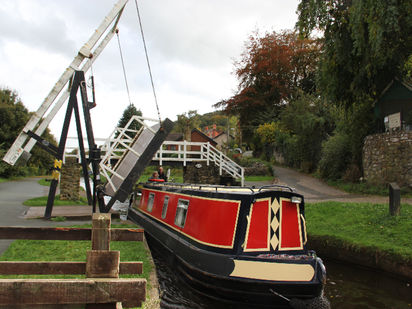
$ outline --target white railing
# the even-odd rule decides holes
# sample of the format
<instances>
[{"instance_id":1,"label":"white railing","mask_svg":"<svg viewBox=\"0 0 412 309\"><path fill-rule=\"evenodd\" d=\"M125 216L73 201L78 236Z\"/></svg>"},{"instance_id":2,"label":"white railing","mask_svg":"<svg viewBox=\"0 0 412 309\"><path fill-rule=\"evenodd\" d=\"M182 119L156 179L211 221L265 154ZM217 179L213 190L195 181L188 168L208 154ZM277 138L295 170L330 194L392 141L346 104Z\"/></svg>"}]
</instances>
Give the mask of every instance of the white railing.
<instances>
[{"instance_id":1,"label":"white railing","mask_svg":"<svg viewBox=\"0 0 412 309\"><path fill-rule=\"evenodd\" d=\"M182 162L185 167L188 162L204 162L208 165L212 162L219 167L219 173L221 176L224 172L235 178L240 178L242 187L244 184L244 168L239 165L208 142L167 141L165 141L153 158L154 161L159 161L160 166L165 162ZM124 128L116 128L100 148L103 155L100 164L100 171L108 180L112 174L117 176L116 169L126 151L130 151L139 156L132 148L134 142L144 128L154 130L145 122L150 121L157 121L157 120L134 116L130 120ZM66 151L65 156L76 156L80 161L78 147L66 147ZM142 126L139 131L128 129L134 121L139 122ZM77 149L77 154L68 154L67 151ZM84 147L87 148L87 143Z\"/></svg>"},{"instance_id":2,"label":"white railing","mask_svg":"<svg viewBox=\"0 0 412 309\"><path fill-rule=\"evenodd\" d=\"M158 161L161 166L165 162L182 162L185 167L188 162L195 162L204 161L208 165L212 162L219 167L219 174L222 175L224 171L235 178L241 178L241 185L244 186L244 168L239 165L227 156L207 142L198 142L176 141L165 141L162 146L152 159Z\"/></svg>"}]
</instances>

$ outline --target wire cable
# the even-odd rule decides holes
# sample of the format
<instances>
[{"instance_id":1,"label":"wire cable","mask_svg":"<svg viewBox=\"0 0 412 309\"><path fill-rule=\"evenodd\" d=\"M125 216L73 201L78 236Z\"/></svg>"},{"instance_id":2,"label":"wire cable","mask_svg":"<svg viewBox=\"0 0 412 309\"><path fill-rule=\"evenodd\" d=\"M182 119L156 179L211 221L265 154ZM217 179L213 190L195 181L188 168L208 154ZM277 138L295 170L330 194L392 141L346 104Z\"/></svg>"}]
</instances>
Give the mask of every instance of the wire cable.
<instances>
[{"instance_id":1,"label":"wire cable","mask_svg":"<svg viewBox=\"0 0 412 309\"><path fill-rule=\"evenodd\" d=\"M144 47L147 65L148 67L150 77L152 88L153 93L157 111L160 125L161 125L161 118L158 103L155 88L152 73L146 45L141 19L139 10L137 0L135 0L136 9L139 23L141 35Z\"/></svg>"},{"instance_id":2,"label":"wire cable","mask_svg":"<svg viewBox=\"0 0 412 309\"><path fill-rule=\"evenodd\" d=\"M124 78L127 92L129 103L129 105L132 105L128 84L126 72L125 68L123 55L122 52L121 43L120 45L119 31L120 30L116 29L116 34L119 48L121 60L123 71Z\"/></svg>"}]
</instances>

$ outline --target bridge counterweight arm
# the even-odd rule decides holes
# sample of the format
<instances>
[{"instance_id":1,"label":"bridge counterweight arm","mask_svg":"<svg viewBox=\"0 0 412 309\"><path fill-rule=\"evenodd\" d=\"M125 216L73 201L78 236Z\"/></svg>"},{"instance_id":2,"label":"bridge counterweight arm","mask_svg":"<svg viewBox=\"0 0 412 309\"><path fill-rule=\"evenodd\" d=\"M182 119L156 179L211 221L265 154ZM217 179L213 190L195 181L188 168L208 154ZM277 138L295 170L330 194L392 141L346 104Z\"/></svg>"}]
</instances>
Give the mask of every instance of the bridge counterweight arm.
<instances>
[{"instance_id":1,"label":"bridge counterweight arm","mask_svg":"<svg viewBox=\"0 0 412 309\"><path fill-rule=\"evenodd\" d=\"M56 99L73 76L74 71L78 69L85 59L87 60L80 70L87 72L91 65L101 53L115 33L116 28L125 6L129 0L119 0L102 22L98 28L89 39L82 47L69 66L68 66L36 112L32 116L20 133L2 160L13 166L23 153L29 154L36 142L36 140L30 137L26 132L33 131L36 135L41 136L44 131L65 102L69 95L69 90L62 93L49 114L45 116L48 109L52 106ZM96 44L113 22L113 25L111 29L101 41L97 48L93 51Z\"/></svg>"}]
</instances>

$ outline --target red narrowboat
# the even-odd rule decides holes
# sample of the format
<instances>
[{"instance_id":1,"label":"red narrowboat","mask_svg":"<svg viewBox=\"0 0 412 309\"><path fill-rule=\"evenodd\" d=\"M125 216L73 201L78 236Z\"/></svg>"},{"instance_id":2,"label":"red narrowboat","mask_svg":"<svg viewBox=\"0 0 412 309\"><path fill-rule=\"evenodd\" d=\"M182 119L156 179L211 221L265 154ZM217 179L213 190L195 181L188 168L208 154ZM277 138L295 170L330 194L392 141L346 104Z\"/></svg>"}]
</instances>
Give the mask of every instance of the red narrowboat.
<instances>
[{"instance_id":1,"label":"red narrowboat","mask_svg":"<svg viewBox=\"0 0 412 309\"><path fill-rule=\"evenodd\" d=\"M320 258L306 248L307 239L304 209L304 198L288 187L280 186L267 186L259 188L211 186L149 182L139 185L140 199L136 199L134 208L129 210L129 218L143 227L149 240L159 244L176 262L178 269L197 291L209 297L235 304L252 307L290 307L289 299L307 300L315 298L321 295L326 276L325 268Z\"/></svg>"}]
</instances>

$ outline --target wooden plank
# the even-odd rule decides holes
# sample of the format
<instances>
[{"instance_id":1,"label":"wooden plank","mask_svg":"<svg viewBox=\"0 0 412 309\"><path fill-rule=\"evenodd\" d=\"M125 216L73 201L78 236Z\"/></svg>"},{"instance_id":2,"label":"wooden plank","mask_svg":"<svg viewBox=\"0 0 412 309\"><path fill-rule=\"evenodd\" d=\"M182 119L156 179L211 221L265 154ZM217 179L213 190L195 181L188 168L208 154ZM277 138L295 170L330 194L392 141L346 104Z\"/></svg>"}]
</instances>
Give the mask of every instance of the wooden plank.
<instances>
[{"instance_id":1,"label":"wooden plank","mask_svg":"<svg viewBox=\"0 0 412 309\"><path fill-rule=\"evenodd\" d=\"M67 304L69 305L47 305L43 304L41 305L6 305L4 306L0 305L0 309L83 309L85 308L84 304L79 304L73 305Z\"/></svg>"},{"instance_id":2,"label":"wooden plank","mask_svg":"<svg viewBox=\"0 0 412 309\"><path fill-rule=\"evenodd\" d=\"M0 264L0 275L37 275L35 274L44 275L67 275L71 274L75 275L80 274L86 274L86 262L24 262L6 261L2 261ZM143 270L143 262L121 262L119 266L119 274L141 274Z\"/></svg>"},{"instance_id":3,"label":"wooden plank","mask_svg":"<svg viewBox=\"0 0 412 309\"><path fill-rule=\"evenodd\" d=\"M91 240L91 229L87 228L55 228L47 227L49 228L37 227L0 227L0 239L21 239L44 240Z\"/></svg>"},{"instance_id":4,"label":"wooden plank","mask_svg":"<svg viewBox=\"0 0 412 309\"><path fill-rule=\"evenodd\" d=\"M86 266L86 278L119 278L120 251L91 250L87 251Z\"/></svg>"},{"instance_id":5,"label":"wooden plank","mask_svg":"<svg viewBox=\"0 0 412 309\"><path fill-rule=\"evenodd\" d=\"M141 302L145 300L146 290L146 279L134 278L136 279L0 279L0 305L27 305L32 304L36 305L47 304L93 304L121 302L125 302L132 307L137 307L141 306Z\"/></svg>"},{"instance_id":6,"label":"wooden plank","mask_svg":"<svg viewBox=\"0 0 412 309\"><path fill-rule=\"evenodd\" d=\"M0 239L20 239L43 240L91 240L92 230L89 228L56 228L46 227L48 228L40 227L0 227ZM142 229L111 229L110 234L111 241L142 241L144 230Z\"/></svg>"},{"instance_id":7,"label":"wooden plank","mask_svg":"<svg viewBox=\"0 0 412 309\"><path fill-rule=\"evenodd\" d=\"M120 265L119 270L120 274L142 274L143 272L143 262L121 262Z\"/></svg>"},{"instance_id":8,"label":"wooden plank","mask_svg":"<svg viewBox=\"0 0 412 309\"><path fill-rule=\"evenodd\" d=\"M111 241L143 241L144 230L142 229L111 229Z\"/></svg>"}]
</instances>

